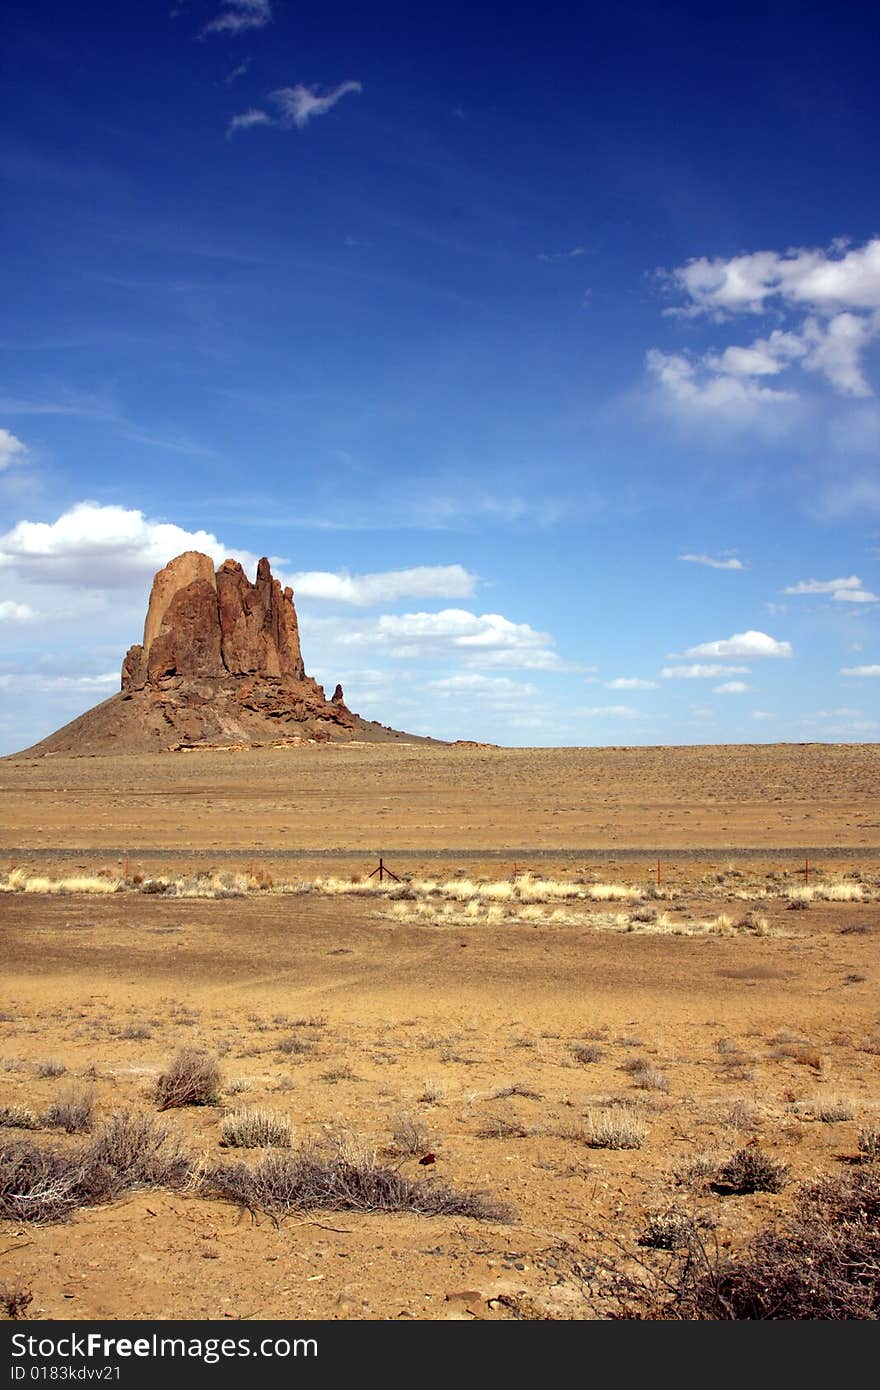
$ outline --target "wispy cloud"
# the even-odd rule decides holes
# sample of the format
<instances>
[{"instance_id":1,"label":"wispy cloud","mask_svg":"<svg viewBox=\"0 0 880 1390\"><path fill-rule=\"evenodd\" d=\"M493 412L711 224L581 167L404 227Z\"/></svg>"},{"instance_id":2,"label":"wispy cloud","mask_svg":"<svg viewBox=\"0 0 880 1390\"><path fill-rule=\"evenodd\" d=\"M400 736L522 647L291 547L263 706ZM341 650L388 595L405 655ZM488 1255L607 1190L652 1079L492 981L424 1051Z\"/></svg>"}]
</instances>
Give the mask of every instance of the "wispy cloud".
<instances>
[{"instance_id":1,"label":"wispy cloud","mask_svg":"<svg viewBox=\"0 0 880 1390\"><path fill-rule=\"evenodd\" d=\"M729 674L750 674L750 668L746 666L697 663L673 667L664 667L660 673L662 679L717 679Z\"/></svg>"},{"instance_id":2,"label":"wispy cloud","mask_svg":"<svg viewBox=\"0 0 880 1390\"><path fill-rule=\"evenodd\" d=\"M273 20L271 0L224 0L220 13L200 30L200 37L212 34L237 34L266 27Z\"/></svg>"},{"instance_id":3,"label":"wispy cloud","mask_svg":"<svg viewBox=\"0 0 880 1390\"><path fill-rule=\"evenodd\" d=\"M0 428L0 473L13 464L24 462L27 456L28 450L24 443L11 432L4 428Z\"/></svg>"},{"instance_id":4,"label":"wispy cloud","mask_svg":"<svg viewBox=\"0 0 880 1390\"><path fill-rule=\"evenodd\" d=\"M248 110L235 115L230 119L226 133L228 139L238 130L245 130L258 126L275 124L273 118L264 110L257 108L249 108Z\"/></svg>"},{"instance_id":5,"label":"wispy cloud","mask_svg":"<svg viewBox=\"0 0 880 1390\"><path fill-rule=\"evenodd\" d=\"M810 579L785 588L783 592L790 595L830 595L835 602L868 603L880 602L880 598L863 587L862 579L854 575L849 577L824 581Z\"/></svg>"},{"instance_id":6,"label":"wispy cloud","mask_svg":"<svg viewBox=\"0 0 880 1390\"><path fill-rule=\"evenodd\" d=\"M654 689L658 687L655 681L632 677L619 677L605 682L606 688L613 689Z\"/></svg>"},{"instance_id":7,"label":"wispy cloud","mask_svg":"<svg viewBox=\"0 0 880 1390\"><path fill-rule=\"evenodd\" d=\"M297 572L285 577L298 597L340 602L360 606L391 602L404 598L453 598L470 597L475 592L477 576L458 564L440 566L422 566L406 569L358 575L317 571Z\"/></svg>"},{"instance_id":8,"label":"wispy cloud","mask_svg":"<svg viewBox=\"0 0 880 1390\"><path fill-rule=\"evenodd\" d=\"M734 634L730 638L702 643L686 650L683 655L687 657L752 658L763 657L788 658L792 656L793 650L789 641L780 641L760 631L749 630L743 633Z\"/></svg>"},{"instance_id":9,"label":"wispy cloud","mask_svg":"<svg viewBox=\"0 0 880 1390\"><path fill-rule=\"evenodd\" d=\"M573 712L575 716L591 718L600 718L604 717L627 720L637 720L645 717L641 711L626 705L607 705L605 706L597 706L577 708Z\"/></svg>"},{"instance_id":10,"label":"wispy cloud","mask_svg":"<svg viewBox=\"0 0 880 1390\"><path fill-rule=\"evenodd\" d=\"M228 87L233 85L237 80L248 72L252 64L253 59L249 58L235 66L224 80L224 85Z\"/></svg>"},{"instance_id":11,"label":"wispy cloud","mask_svg":"<svg viewBox=\"0 0 880 1390\"><path fill-rule=\"evenodd\" d=\"M743 563L736 557L723 558L717 558L704 554L685 553L680 556L680 560L722 570L740 570L744 568Z\"/></svg>"},{"instance_id":12,"label":"wispy cloud","mask_svg":"<svg viewBox=\"0 0 880 1390\"><path fill-rule=\"evenodd\" d=\"M426 682L426 688L445 700L459 700L463 698L478 699L481 705L489 705L497 709L516 709L524 700L532 701L539 691L533 683L512 680L508 677L487 676L476 673L467 673Z\"/></svg>"},{"instance_id":13,"label":"wispy cloud","mask_svg":"<svg viewBox=\"0 0 880 1390\"><path fill-rule=\"evenodd\" d=\"M880 677L880 664L870 664L858 666L841 668L840 674L845 677Z\"/></svg>"},{"instance_id":14,"label":"wispy cloud","mask_svg":"<svg viewBox=\"0 0 880 1390\"><path fill-rule=\"evenodd\" d=\"M713 692L719 694L740 694L752 692L755 689L744 682L738 681L729 681L721 684L713 688Z\"/></svg>"},{"instance_id":15,"label":"wispy cloud","mask_svg":"<svg viewBox=\"0 0 880 1390\"><path fill-rule=\"evenodd\" d=\"M271 93L271 98L281 110L281 125L303 128L314 118L325 114L335 106L348 93L359 93L364 89L359 81L349 80L341 83L324 96L318 95L318 89L301 84L291 87L280 88Z\"/></svg>"},{"instance_id":16,"label":"wispy cloud","mask_svg":"<svg viewBox=\"0 0 880 1390\"><path fill-rule=\"evenodd\" d=\"M540 261L549 263L578 258L586 254L586 248L579 245L569 250L552 253L538 252L536 258Z\"/></svg>"}]
</instances>

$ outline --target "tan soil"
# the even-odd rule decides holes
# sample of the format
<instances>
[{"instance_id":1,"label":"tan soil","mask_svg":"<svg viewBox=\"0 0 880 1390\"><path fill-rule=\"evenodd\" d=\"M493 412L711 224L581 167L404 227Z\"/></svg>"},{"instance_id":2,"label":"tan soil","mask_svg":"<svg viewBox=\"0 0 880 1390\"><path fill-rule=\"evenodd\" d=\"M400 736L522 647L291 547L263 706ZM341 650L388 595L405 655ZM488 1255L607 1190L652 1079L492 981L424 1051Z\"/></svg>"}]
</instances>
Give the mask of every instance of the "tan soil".
<instances>
[{"instance_id":1,"label":"tan soil","mask_svg":"<svg viewBox=\"0 0 880 1390\"><path fill-rule=\"evenodd\" d=\"M0 1022L0 1103L43 1110L72 1086L93 1086L99 1116L122 1106L151 1109L151 1085L181 1045L198 1044L220 1056L225 1089L218 1107L170 1111L164 1118L194 1152L236 1159L217 1145L222 1114L241 1105L268 1107L290 1117L298 1140L345 1129L415 1177L488 1191L514 1208L511 1222L322 1212L274 1225L194 1195L149 1191L48 1226L0 1225L0 1280L33 1288L32 1315L53 1317L416 1318L604 1317L612 1308L592 1259L625 1261L613 1240L631 1249L650 1209L681 1204L715 1220L721 1244L734 1246L791 1203L795 1180L845 1171L863 1125L880 1122L879 902L817 903L793 913L782 898L750 903L735 893L799 882L793 847L851 851L813 870L858 875L869 895L880 883L877 747L811 747L560 750L328 748L0 762L4 847L32 850L34 866L71 868L70 847L90 871L108 864L107 850L156 851L148 870L190 865L193 846L225 863L259 849L276 875L366 871L375 848L411 849L404 870L505 877L512 866L489 855L517 847L547 850L541 872L647 885L657 848L710 850L667 867L682 924L754 907L767 917L770 935L729 937L626 934L582 925L510 924L442 928L389 917L387 905L359 897L254 895L230 901L169 899L131 892L105 897L0 894L5 1021ZM753 1138L793 1172L783 1193L728 1198L676 1184L671 1170L705 1149L728 1154ZM621 1096L639 1106L648 1132L640 1150L589 1149L577 1133L591 1104ZM425 1169L392 1146L392 1130L402 1114L422 1124L437 1163ZM642 1056L668 1077L669 1092L637 1089L622 1063ZM832 1124L810 1118L810 1104L845 1096L853 1118ZM283 861L282 850L340 848L339 860ZM277 1045L295 1033L315 1049L288 1056ZM572 1049L591 1041L603 1055L591 1064L576 1062ZM62 1077L39 1076L39 1063L57 1058L68 1068ZM572 854L584 846L609 847L587 865ZM41 1129L38 1143L79 1143ZM754 850L737 865L729 847ZM485 852L458 862L454 849Z\"/></svg>"}]
</instances>

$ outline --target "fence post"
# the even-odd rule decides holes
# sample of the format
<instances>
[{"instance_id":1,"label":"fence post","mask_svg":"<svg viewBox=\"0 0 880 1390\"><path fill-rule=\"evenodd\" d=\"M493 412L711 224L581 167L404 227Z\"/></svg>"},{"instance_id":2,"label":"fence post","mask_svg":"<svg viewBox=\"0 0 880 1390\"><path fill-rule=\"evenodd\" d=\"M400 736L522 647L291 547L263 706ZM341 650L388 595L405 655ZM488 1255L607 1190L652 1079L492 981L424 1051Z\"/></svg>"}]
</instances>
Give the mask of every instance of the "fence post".
<instances>
[{"instance_id":1,"label":"fence post","mask_svg":"<svg viewBox=\"0 0 880 1390\"><path fill-rule=\"evenodd\" d=\"M659 888L661 881L661 861L659 856L657 860L656 875L656 883Z\"/></svg>"},{"instance_id":2,"label":"fence post","mask_svg":"<svg viewBox=\"0 0 880 1390\"><path fill-rule=\"evenodd\" d=\"M809 879L809 860L805 858L805 865L804 869L805 877L805 885L808 885Z\"/></svg>"}]
</instances>

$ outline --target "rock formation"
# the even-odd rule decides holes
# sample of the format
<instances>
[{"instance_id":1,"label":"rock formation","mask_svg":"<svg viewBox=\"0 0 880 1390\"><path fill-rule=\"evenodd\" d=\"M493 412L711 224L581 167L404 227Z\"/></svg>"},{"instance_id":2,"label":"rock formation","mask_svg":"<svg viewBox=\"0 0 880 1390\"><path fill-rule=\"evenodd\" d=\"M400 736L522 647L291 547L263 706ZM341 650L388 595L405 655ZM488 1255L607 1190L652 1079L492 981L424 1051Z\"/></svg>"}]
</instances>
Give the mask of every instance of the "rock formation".
<instances>
[{"instance_id":1,"label":"rock formation","mask_svg":"<svg viewBox=\"0 0 880 1390\"><path fill-rule=\"evenodd\" d=\"M250 675L306 682L291 588L282 591L279 581L272 578L268 558L260 559L255 584L251 584L239 562L227 559L215 573L210 557L190 550L172 560L154 577L142 645L131 646L123 662L122 689L135 690L173 678L208 679Z\"/></svg>"},{"instance_id":2,"label":"rock formation","mask_svg":"<svg viewBox=\"0 0 880 1390\"><path fill-rule=\"evenodd\" d=\"M123 660L120 692L26 752L132 752L356 739L378 741L412 738L349 711L340 684L329 701L322 686L305 674L292 591L272 577L268 558L260 559L254 584L237 561L226 559L215 572L211 557L191 550L174 558L154 576L142 643L130 647Z\"/></svg>"}]
</instances>

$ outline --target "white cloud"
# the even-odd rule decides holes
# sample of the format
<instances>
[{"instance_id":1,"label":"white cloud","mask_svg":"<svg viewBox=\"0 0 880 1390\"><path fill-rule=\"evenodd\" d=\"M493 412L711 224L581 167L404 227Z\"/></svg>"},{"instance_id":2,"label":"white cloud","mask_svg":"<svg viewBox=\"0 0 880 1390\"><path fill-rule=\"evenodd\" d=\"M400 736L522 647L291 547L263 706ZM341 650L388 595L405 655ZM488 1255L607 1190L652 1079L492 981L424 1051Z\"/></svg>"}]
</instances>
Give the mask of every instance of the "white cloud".
<instances>
[{"instance_id":1,"label":"white cloud","mask_svg":"<svg viewBox=\"0 0 880 1390\"><path fill-rule=\"evenodd\" d=\"M862 586L862 580L857 576L853 575L848 577L822 581L811 579L786 587L782 592L792 595L817 594L833 593L845 590L859 590Z\"/></svg>"},{"instance_id":2,"label":"white cloud","mask_svg":"<svg viewBox=\"0 0 880 1390\"><path fill-rule=\"evenodd\" d=\"M0 569L13 568L34 583L53 583L99 589L141 583L171 559L185 550L197 550L209 554L217 565L226 557L235 557L252 570L257 558L248 552L226 546L215 535L202 531L189 532L179 526L146 518L140 510L85 501L76 504L52 523L21 521L0 538Z\"/></svg>"},{"instance_id":3,"label":"white cloud","mask_svg":"<svg viewBox=\"0 0 880 1390\"><path fill-rule=\"evenodd\" d=\"M660 673L661 677L665 679L716 679L731 674L749 674L751 668L741 665L697 664L663 668Z\"/></svg>"},{"instance_id":4,"label":"white cloud","mask_svg":"<svg viewBox=\"0 0 880 1390\"><path fill-rule=\"evenodd\" d=\"M9 600L0 601L0 622L24 623L34 620L38 615L29 605Z\"/></svg>"},{"instance_id":5,"label":"white cloud","mask_svg":"<svg viewBox=\"0 0 880 1390\"><path fill-rule=\"evenodd\" d=\"M810 345L809 353L804 359L804 367L821 373L844 395L866 397L873 394L865 376L861 360L865 347L880 331L880 316L875 315L869 318L846 312L837 315L824 326L813 318L807 320L803 332L804 341Z\"/></svg>"},{"instance_id":6,"label":"white cloud","mask_svg":"<svg viewBox=\"0 0 880 1390\"><path fill-rule=\"evenodd\" d=\"M788 641L779 641L760 631L750 630L743 633L735 634L729 638L700 644L684 651L685 657L744 657L748 658L767 657L775 657L788 658L792 656L792 647Z\"/></svg>"},{"instance_id":7,"label":"white cloud","mask_svg":"<svg viewBox=\"0 0 880 1390\"><path fill-rule=\"evenodd\" d=\"M823 377L842 395L864 398L873 394L863 366L864 349L880 334L880 237L857 249L838 244L829 251L797 249L785 253L761 252L724 259L697 258L667 274L667 281L684 296L685 304L671 311L686 316L707 315L719 322L740 314L785 313L793 320L788 328L778 328L748 344L732 344L696 359L651 349L646 364L670 404L679 410L728 416L738 409L747 411L753 419L766 408L795 398L796 392L759 386L756 379L776 377L796 364Z\"/></svg>"},{"instance_id":8,"label":"white cloud","mask_svg":"<svg viewBox=\"0 0 880 1390\"><path fill-rule=\"evenodd\" d=\"M0 428L0 473L12 464L23 462L28 452L26 445L10 431L4 428Z\"/></svg>"},{"instance_id":9,"label":"white cloud","mask_svg":"<svg viewBox=\"0 0 880 1390\"><path fill-rule=\"evenodd\" d=\"M775 719L775 714L767 711L756 710L752 712L751 718L756 721L769 721Z\"/></svg>"},{"instance_id":10,"label":"white cloud","mask_svg":"<svg viewBox=\"0 0 880 1390\"><path fill-rule=\"evenodd\" d=\"M750 380L730 374L713 372L706 363L695 363L682 354L669 354L652 347L646 354L646 367L660 387L661 397L679 413L708 417L717 416L732 424L745 425L752 423L769 407L785 405L797 399L795 392L761 386Z\"/></svg>"},{"instance_id":11,"label":"white cloud","mask_svg":"<svg viewBox=\"0 0 880 1390\"><path fill-rule=\"evenodd\" d=\"M84 694L100 694L105 697L112 689L120 687L120 675L118 671L95 675L42 675L34 673L16 673L0 675L0 688L15 691L19 693L54 694L65 694L80 692Z\"/></svg>"},{"instance_id":12,"label":"white cloud","mask_svg":"<svg viewBox=\"0 0 880 1390\"><path fill-rule=\"evenodd\" d=\"M706 365L714 371L729 375L747 377L779 374L790 361L804 356L808 350L801 338L796 334L775 329L766 339L757 339L749 347L729 346L720 354L709 353L704 359Z\"/></svg>"},{"instance_id":13,"label":"white cloud","mask_svg":"<svg viewBox=\"0 0 880 1390\"><path fill-rule=\"evenodd\" d=\"M743 682L739 681L729 681L712 688L714 693L723 694L740 694L752 692L754 688Z\"/></svg>"},{"instance_id":14,"label":"white cloud","mask_svg":"<svg viewBox=\"0 0 880 1390\"><path fill-rule=\"evenodd\" d=\"M819 595L830 594L834 602L871 603L880 601L877 595L863 588L862 581L858 576L853 575L848 577L823 581L812 579L795 584L784 589L784 593L792 595Z\"/></svg>"},{"instance_id":15,"label":"white cloud","mask_svg":"<svg viewBox=\"0 0 880 1390\"><path fill-rule=\"evenodd\" d=\"M629 677L619 677L605 682L606 688L613 689L652 689L657 688L657 683L653 681L639 678Z\"/></svg>"},{"instance_id":16,"label":"white cloud","mask_svg":"<svg viewBox=\"0 0 880 1390\"><path fill-rule=\"evenodd\" d=\"M847 677L875 677L880 676L880 664L870 664L858 666L841 668L840 675Z\"/></svg>"},{"instance_id":17,"label":"white cloud","mask_svg":"<svg viewBox=\"0 0 880 1390\"><path fill-rule=\"evenodd\" d=\"M278 89L271 94L271 98L278 106L281 112L281 123L286 126L293 125L299 128L305 127L312 118L325 114L348 93L359 93L364 89L359 81L348 80L341 83L324 96L319 96L316 88L311 88L302 84Z\"/></svg>"},{"instance_id":18,"label":"white cloud","mask_svg":"<svg viewBox=\"0 0 880 1390\"><path fill-rule=\"evenodd\" d=\"M623 705L608 705L574 709L573 713L577 716L590 717L607 717L631 720L641 719L645 716L639 711L631 707Z\"/></svg>"},{"instance_id":19,"label":"white cloud","mask_svg":"<svg viewBox=\"0 0 880 1390\"><path fill-rule=\"evenodd\" d=\"M314 571L294 573L284 578L293 588L297 597L334 601L363 606L395 601L402 598L458 598L471 596L476 589L477 576L457 564L442 566L428 566L360 575Z\"/></svg>"},{"instance_id":20,"label":"white cloud","mask_svg":"<svg viewBox=\"0 0 880 1390\"><path fill-rule=\"evenodd\" d=\"M708 555L687 553L678 557L683 561L694 563L721 570L740 570L744 568L742 562L735 557L727 558L715 558Z\"/></svg>"},{"instance_id":21,"label":"white cloud","mask_svg":"<svg viewBox=\"0 0 880 1390\"><path fill-rule=\"evenodd\" d=\"M504 705L515 704L524 699L531 699L539 692L533 683L519 682L506 677L489 677L475 673L463 674L427 682L427 688L436 692L443 698L475 697L482 703L500 704Z\"/></svg>"},{"instance_id":22,"label":"white cloud","mask_svg":"<svg viewBox=\"0 0 880 1390\"><path fill-rule=\"evenodd\" d=\"M741 312L760 313L774 300L830 314L846 309L867 310L880 308L880 240L878 236L859 248L849 249L839 244L830 250L798 248L781 254L767 251L736 256L729 259L696 258L671 272L671 279L691 301L684 312L728 315Z\"/></svg>"},{"instance_id":23,"label":"white cloud","mask_svg":"<svg viewBox=\"0 0 880 1390\"><path fill-rule=\"evenodd\" d=\"M846 589L835 592L832 596L835 601L858 603L869 603L880 602L880 598L872 592L865 590L850 590Z\"/></svg>"},{"instance_id":24,"label":"white cloud","mask_svg":"<svg viewBox=\"0 0 880 1390\"><path fill-rule=\"evenodd\" d=\"M235 131L263 125L271 125L275 123L273 119L266 111L256 108L251 108L246 111L233 116L227 127L227 138L231 138Z\"/></svg>"},{"instance_id":25,"label":"white cloud","mask_svg":"<svg viewBox=\"0 0 880 1390\"><path fill-rule=\"evenodd\" d=\"M224 0L220 14L200 31L202 36L213 33L221 33L236 34L265 27L272 22L271 0Z\"/></svg>"},{"instance_id":26,"label":"white cloud","mask_svg":"<svg viewBox=\"0 0 880 1390\"><path fill-rule=\"evenodd\" d=\"M461 609L444 609L434 613L384 614L373 620L357 622L319 619L311 626L339 648L382 646L394 657L401 660L448 658L452 653L464 660L466 665L483 670L501 667L556 670L563 668L551 636L524 624L517 624L499 614L477 614Z\"/></svg>"}]
</instances>

